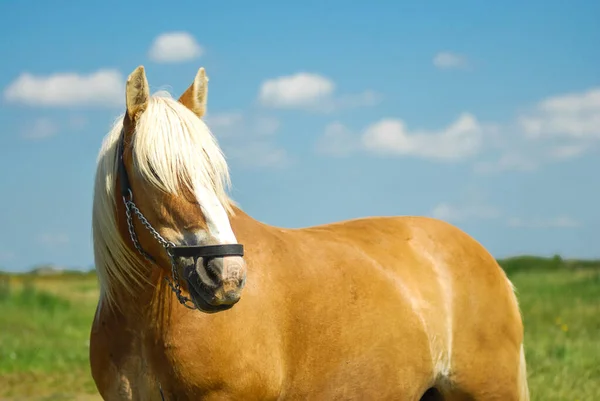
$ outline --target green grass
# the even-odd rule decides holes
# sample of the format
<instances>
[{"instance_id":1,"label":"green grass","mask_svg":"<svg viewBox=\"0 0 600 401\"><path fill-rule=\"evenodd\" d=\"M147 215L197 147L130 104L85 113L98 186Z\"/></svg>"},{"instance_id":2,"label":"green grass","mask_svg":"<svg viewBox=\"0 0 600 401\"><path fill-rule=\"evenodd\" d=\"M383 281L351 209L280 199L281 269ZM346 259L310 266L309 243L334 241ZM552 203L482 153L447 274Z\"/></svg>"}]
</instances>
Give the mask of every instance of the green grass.
<instances>
[{"instance_id":1,"label":"green grass","mask_svg":"<svg viewBox=\"0 0 600 401\"><path fill-rule=\"evenodd\" d=\"M588 262L564 261L560 259L519 258L502 262L517 291L520 305L524 316L526 349L528 368L529 384L533 400L588 400L599 399L600 389L600 262Z\"/></svg>"},{"instance_id":2,"label":"green grass","mask_svg":"<svg viewBox=\"0 0 600 401\"><path fill-rule=\"evenodd\" d=\"M99 399L89 372L88 351L89 331L95 308L97 293L96 277L93 273L85 274L68 273L59 275L43 276L37 274L15 275L0 275L0 400L86 400ZM500 261L516 288L524 317L529 383L532 400L595 400L600 392L600 305L600 261L576 261L553 258L520 257Z\"/></svg>"},{"instance_id":3,"label":"green grass","mask_svg":"<svg viewBox=\"0 0 600 401\"><path fill-rule=\"evenodd\" d=\"M36 397L30 399L73 399L77 395L84 393L92 394L96 391L89 372L88 352L90 323L95 309L94 297L89 293L90 284L85 291L78 291L77 286L84 286L88 283L95 283L95 278L83 275L77 279L67 278L62 282L56 277L37 277L27 276L12 278L6 276L0 277L0 397L10 397L20 400L24 397ZM94 284L91 291L97 291Z\"/></svg>"}]
</instances>

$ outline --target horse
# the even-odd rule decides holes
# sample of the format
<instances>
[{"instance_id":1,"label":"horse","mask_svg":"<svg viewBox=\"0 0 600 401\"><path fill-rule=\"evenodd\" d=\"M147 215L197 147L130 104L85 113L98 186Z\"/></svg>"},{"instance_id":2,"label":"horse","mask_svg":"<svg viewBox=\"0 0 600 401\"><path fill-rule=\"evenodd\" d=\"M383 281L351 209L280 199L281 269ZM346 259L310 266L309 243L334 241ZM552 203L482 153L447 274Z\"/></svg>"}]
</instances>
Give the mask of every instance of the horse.
<instances>
[{"instance_id":1,"label":"horse","mask_svg":"<svg viewBox=\"0 0 600 401\"><path fill-rule=\"evenodd\" d=\"M250 216L228 195L231 181L225 156L205 120L209 78L202 66L191 84L177 100L167 92L151 94L143 64L130 73L125 84L125 109L103 139L97 162L92 213L93 250L100 291L91 329L89 357L92 377L103 400L478 400L529 401L524 345L524 329L515 289L495 259L473 238L448 222L424 216L389 216L365 217L302 228L283 228L267 224Z\"/></svg>"}]
</instances>

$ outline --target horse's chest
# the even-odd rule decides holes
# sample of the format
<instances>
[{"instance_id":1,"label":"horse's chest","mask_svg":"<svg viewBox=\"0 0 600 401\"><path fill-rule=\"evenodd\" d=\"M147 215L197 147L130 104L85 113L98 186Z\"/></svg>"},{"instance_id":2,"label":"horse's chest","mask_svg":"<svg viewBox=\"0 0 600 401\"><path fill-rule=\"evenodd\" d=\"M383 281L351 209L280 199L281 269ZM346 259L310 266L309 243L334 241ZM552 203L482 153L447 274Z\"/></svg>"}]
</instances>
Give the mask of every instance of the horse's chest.
<instances>
[{"instance_id":1,"label":"horse's chest","mask_svg":"<svg viewBox=\"0 0 600 401\"><path fill-rule=\"evenodd\" d=\"M198 335L191 337L166 336L160 343L161 355L154 359L153 368L157 375L165 392L171 394L178 399L198 399L213 394L218 394L236 399L243 399L247 400L276 398L279 391L281 380L279 366L273 362L271 355L260 355L239 340Z\"/></svg>"}]
</instances>

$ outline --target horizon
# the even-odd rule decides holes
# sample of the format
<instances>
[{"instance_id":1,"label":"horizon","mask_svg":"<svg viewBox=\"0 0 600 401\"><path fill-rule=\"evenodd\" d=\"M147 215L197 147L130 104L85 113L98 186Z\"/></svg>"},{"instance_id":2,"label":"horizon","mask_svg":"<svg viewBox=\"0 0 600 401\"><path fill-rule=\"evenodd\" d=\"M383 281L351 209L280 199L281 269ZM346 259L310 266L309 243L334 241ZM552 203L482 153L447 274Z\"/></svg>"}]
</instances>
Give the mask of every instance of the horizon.
<instances>
[{"instance_id":1,"label":"horizon","mask_svg":"<svg viewBox=\"0 0 600 401\"><path fill-rule=\"evenodd\" d=\"M436 217L458 226L479 241L497 259L524 256L600 259L600 168L600 50L598 46L600 3L581 0L575 6L554 0L547 2L484 4L465 0L426 6L418 2L353 4L339 2L288 4L273 2L170 6L154 1L139 3L53 4L0 3L1 36L12 39L3 47L4 61L0 67L0 118L4 124L0 142L0 183L4 195L0 201L0 270L19 272L44 264L85 269L94 265L91 237L92 190L99 147L115 118L124 112L125 78L139 65L144 65L152 93L167 89L176 99L191 84L198 69L204 66L210 80L206 121L226 156L232 179L231 197L253 218L275 226L298 228L369 216L416 215Z\"/></svg>"}]
</instances>

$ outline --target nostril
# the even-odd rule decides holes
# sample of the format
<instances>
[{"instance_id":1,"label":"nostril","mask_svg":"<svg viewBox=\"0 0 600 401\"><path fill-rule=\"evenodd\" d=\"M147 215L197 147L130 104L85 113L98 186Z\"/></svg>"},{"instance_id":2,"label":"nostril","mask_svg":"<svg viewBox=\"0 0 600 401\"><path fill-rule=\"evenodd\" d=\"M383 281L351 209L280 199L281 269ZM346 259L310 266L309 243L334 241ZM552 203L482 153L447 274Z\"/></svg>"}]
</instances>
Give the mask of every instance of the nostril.
<instances>
[{"instance_id":1,"label":"nostril","mask_svg":"<svg viewBox=\"0 0 600 401\"><path fill-rule=\"evenodd\" d=\"M217 259L211 258L204 262L204 267L209 278L212 280L216 283L220 283L221 281L221 273L220 271L222 270L219 265L219 263Z\"/></svg>"}]
</instances>

